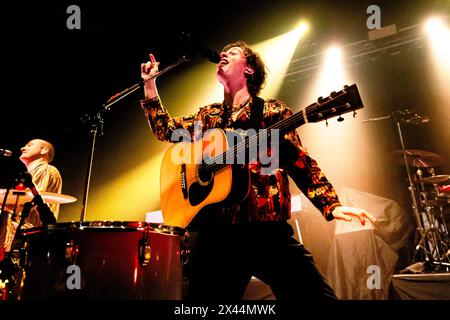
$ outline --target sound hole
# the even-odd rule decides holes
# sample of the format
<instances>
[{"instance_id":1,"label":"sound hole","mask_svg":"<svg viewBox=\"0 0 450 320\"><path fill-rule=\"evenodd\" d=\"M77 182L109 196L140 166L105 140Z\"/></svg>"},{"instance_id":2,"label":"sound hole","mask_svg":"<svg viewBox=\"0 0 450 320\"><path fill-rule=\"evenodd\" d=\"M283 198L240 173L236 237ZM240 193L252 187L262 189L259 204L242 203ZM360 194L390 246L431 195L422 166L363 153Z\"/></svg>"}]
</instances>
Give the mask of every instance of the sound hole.
<instances>
[{"instance_id":1,"label":"sound hole","mask_svg":"<svg viewBox=\"0 0 450 320\"><path fill-rule=\"evenodd\" d=\"M213 171L206 165L200 165L196 168L198 168L197 174L198 176L198 180L200 184L200 185L204 186L210 183L213 177Z\"/></svg>"},{"instance_id":2,"label":"sound hole","mask_svg":"<svg viewBox=\"0 0 450 320\"><path fill-rule=\"evenodd\" d=\"M214 184L213 174L211 170L199 170L199 175L198 182L194 182L189 188L189 203L193 206L199 205L201 203L207 198L213 188ZM200 181L200 172L202 172L201 176L202 176L205 182ZM207 176L209 171L209 177Z\"/></svg>"}]
</instances>

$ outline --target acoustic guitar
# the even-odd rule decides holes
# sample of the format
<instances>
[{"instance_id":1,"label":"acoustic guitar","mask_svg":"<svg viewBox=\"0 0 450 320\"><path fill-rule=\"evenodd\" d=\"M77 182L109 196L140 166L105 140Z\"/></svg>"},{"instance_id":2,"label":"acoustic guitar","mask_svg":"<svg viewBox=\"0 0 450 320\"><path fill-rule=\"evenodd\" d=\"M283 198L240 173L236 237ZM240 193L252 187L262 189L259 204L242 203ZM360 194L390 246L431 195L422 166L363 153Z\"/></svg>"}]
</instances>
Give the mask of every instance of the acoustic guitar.
<instances>
[{"instance_id":1,"label":"acoustic guitar","mask_svg":"<svg viewBox=\"0 0 450 320\"><path fill-rule=\"evenodd\" d=\"M177 142L166 151L162 161L160 177L161 208L165 224L182 228L186 227L201 210L212 204L217 204L231 198L236 199L235 189L240 189L241 200L244 200L248 192L249 185L243 185L250 180L233 168L241 167L234 162L239 156L255 146L261 141L266 141L277 129L280 137L286 132L294 129L306 123L314 123L338 116L338 121L343 121L341 115L353 111L363 108L362 101L357 86L353 84L344 88L338 92L333 92L326 98L321 97L315 102L293 115L274 124L268 128L259 131L238 143L230 145L229 138L226 132L220 129L208 129L200 140L193 142ZM232 181L239 181L235 186Z\"/></svg>"}]
</instances>

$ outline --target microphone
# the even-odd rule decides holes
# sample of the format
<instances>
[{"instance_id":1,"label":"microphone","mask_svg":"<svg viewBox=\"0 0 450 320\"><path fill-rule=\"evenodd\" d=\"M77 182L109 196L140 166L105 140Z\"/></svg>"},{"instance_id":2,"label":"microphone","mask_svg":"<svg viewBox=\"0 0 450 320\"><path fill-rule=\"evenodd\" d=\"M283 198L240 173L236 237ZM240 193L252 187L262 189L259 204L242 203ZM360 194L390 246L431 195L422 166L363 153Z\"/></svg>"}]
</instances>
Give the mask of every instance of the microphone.
<instances>
[{"instance_id":1,"label":"microphone","mask_svg":"<svg viewBox=\"0 0 450 320\"><path fill-rule=\"evenodd\" d=\"M220 55L217 51L213 51L205 46L200 42L197 40L192 38L192 36L188 33L182 32L180 36L180 39L183 43L185 45L193 51L205 57L211 62L215 63L215 64L219 63L221 59Z\"/></svg>"},{"instance_id":2,"label":"microphone","mask_svg":"<svg viewBox=\"0 0 450 320\"><path fill-rule=\"evenodd\" d=\"M12 151L5 149L0 149L0 154L6 157L10 157L12 155Z\"/></svg>"},{"instance_id":3,"label":"microphone","mask_svg":"<svg viewBox=\"0 0 450 320\"><path fill-rule=\"evenodd\" d=\"M413 111L406 109L405 110L397 111L392 112L391 115L395 120L403 122L408 124L417 125L427 123L430 121L429 117L425 116L421 116Z\"/></svg>"},{"instance_id":4,"label":"microphone","mask_svg":"<svg viewBox=\"0 0 450 320\"><path fill-rule=\"evenodd\" d=\"M209 49L205 47L200 47L197 49L199 54L205 57L211 62L215 64L218 64L221 60L220 54L216 51L212 51Z\"/></svg>"},{"instance_id":5,"label":"microphone","mask_svg":"<svg viewBox=\"0 0 450 320\"><path fill-rule=\"evenodd\" d=\"M410 118L405 120L405 122L411 124L416 125L426 123L427 123L431 120L428 117L424 116L420 116L416 114Z\"/></svg>"}]
</instances>

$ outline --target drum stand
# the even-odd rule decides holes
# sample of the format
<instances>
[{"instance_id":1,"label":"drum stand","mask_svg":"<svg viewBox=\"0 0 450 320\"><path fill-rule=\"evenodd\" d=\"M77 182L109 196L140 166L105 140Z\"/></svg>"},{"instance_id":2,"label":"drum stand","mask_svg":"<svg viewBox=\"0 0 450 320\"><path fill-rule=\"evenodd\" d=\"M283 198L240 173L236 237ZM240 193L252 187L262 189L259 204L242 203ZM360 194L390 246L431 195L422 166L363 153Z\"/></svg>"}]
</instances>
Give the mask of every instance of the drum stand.
<instances>
[{"instance_id":1,"label":"drum stand","mask_svg":"<svg viewBox=\"0 0 450 320\"><path fill-rule=\"evenodd\" d=\"M429 251L427 248L427 240L428 236L426 231L424 228L420 215L419 206L415 192L416 188L414 185L412 176L407 157L400 121L400 118L395 120L401 146L401 150L403 151L403 155L409 184L408 189L411 199L412 203L412 207L415 219L417 228L416 230L417 234L417 244L415 248L415 252L414 257L417 257L418 253L422 252L424 255L425 262L428 266L431 262L431 256Z\"/></svg>"},{"instance_id":2,"label":"drum stand","mask_svg":"<svg viewBox=\"0 0 450 320\"><path fill-rule=\"evenodd\" d=\"M449 234L444 212L444 204L442 200L438 198L439 195L431 200L426 198L427 192L422 188L421 194L422 198L427 199L422 201L423 205L423 216L426 221L427 227L424 222L425 229L429 235L428 243L430 250L430 252L434 260L433 263L440 269L446 271L450 271L450 241ZM433 186L437 191L437 184Z\"/></svg>"}]
</instances>

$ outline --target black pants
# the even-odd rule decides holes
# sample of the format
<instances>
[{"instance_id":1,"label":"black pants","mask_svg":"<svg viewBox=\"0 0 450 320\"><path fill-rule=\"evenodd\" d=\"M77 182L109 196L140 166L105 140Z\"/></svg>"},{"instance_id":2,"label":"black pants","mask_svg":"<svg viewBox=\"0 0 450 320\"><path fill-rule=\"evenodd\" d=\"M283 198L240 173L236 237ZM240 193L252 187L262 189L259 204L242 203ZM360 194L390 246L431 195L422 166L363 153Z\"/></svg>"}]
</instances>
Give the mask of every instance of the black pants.
<instances>
[{"instance_id":1,"label":"black pants","mask_svg":"<svg viewBox=\"0 0 450 320\"><path fill-rule=\"evenodd\" d=\"M295 239L292 227L287 223L267 223L269 224L224 226L199 231L192 252L189 281L188 299L194 301L219 301L240 300L243 295L252 276L256 277L270 286L276 298L281 301L304 300L324 301L329 300L336 300L335 293L320 273L310 253Z\"/></svg>"}]
</instances>

